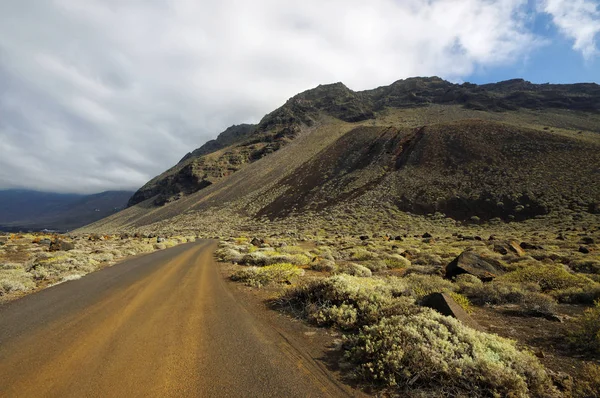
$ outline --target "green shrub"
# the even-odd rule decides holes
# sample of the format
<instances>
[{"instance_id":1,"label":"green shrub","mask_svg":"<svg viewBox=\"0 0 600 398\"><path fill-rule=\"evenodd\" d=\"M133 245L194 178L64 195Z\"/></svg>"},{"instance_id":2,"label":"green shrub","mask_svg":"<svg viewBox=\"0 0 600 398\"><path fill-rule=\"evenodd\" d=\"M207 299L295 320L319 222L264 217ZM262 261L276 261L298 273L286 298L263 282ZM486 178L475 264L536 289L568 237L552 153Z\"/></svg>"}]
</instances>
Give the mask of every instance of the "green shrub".
<instances>
[{"instance_id":1,"label":"green shrub","mask_svg":"<svg viewBox=\"0 0 600 398\"><path fill-rule=\"evenodd\" d=\"M318 325L334 326L346 329L351 329L377 322L384 316L414 312L420 310L410 298L396 296L407 287L399 278L362 278L341 274L331 277L309 282L288 290L279 300L280 307L288 309Z\"/></svg>"},{"instance_id":2,"label":"green shrub","mask_svg":"<svg viewBox=\"0 0 600 398\"><path fill-rule=\"evenodd\" d=\"M598 300L593 307L586 310L583 315L575 320L573 326L568 336L570 341L584 350L594 352L600 355L600 300Z\"/></svg>"},{"instance_id":3,"label":"green shrub","mask_svg":"<svg viewBox=\"0 0 600 398\"><path fill-rule=\"evenodd\" d=\"M301 254L283 254L272 251L256 251L254 252L243 255L239 262L241 264L259 266L265 266L280 263L289 263L300 266L303 265L307 265L311 262L308 256Z\"/></svg>"},{"instance_id":4,"label":"green shrub","mask_svg":"<svg viewBox=\"0 0 600 398\"><path fill-rule=\"evenodd\" d=\"M292 264L288 263L280 263L262 267L249 267L236 271L231 277L232 280L239 281L251 286L260 288L271 283L291 283L296 279L304 274L303 270Z\"/></svg>"},{"instance_id":5,"label":"green shrub","mask_svg":"<svg viewBox=\"0 0 600 398\"><path fill-rule=\"evenodd\" d=\"M384 261L389 269L398 269L407 268L411 266L411 262L407 259L404 257L400 255L392 255L385 259L384 260Z\"/></svg>"},{"instance_id":6,"label":"green shrub","mask_svg":"<svg viewBox=\"0 0 600 398\"><path fill-rule=\"evenodd\" d=\"M373 272L377 272L388 269L388 266L386 262L382 260L368 260L370 261L365 261L360 264Z\"/></svg>"},{"instance_id":7,"label":"green shrub","mask_svg":"<svg viewBox=\"0 0 600 398\"><path fill-rule=\"evenodd\" d=\"M372 271L368 268L362 265L353 263L350 263L342 265L337 270L341 273L359 277L372 277Z\"/></svg>"},{"instance_id":8,"label":"green shrub","mask_svg":"<svg viewBox=\"0 0 600 398\"><path fill-rule=\"evenodd\" d=\"M311 264L310 269L317 271L326 272L335 272L338 268L335 262L331 260L321 259L315 263Z\"/></svg>"},{"instance_id":9,"label":"green shrub","mask_svg":"<svg viewBox=\"0 0 600 398\"><path fill-rule=\"evenodd\" d=\"M378 258L378 255L365 249L360 248L358 249L354 249L350 254L350 259L354 261L362 261L373 260Z\"/></svg>"},{"instance_id":10,"label":"green shrub","mask_svg":"<svg viewBox=\"0 0 600 398\"><path fill-rule=\"evenodd\" d=\"M443 292L452 292L458 287L451 282L436 275L431 275L411 274L404 278L403 278L406 282L407 288L404 294L414 297L416 299L420 299L432 293Z\"/></svg>"},{"instance_id":11,"label":"green shrub","mask_svg":"<svg viewBox=\"0 0 600 398\"><path fill-rule=\"evenodd\" d=\"M497 279L508 282L523 283L538 283L543 292L572 288L584 288L594 286L594 282L585 276L571 273L567 271L562 267L552 266L532 266L524 267L512 272L506 274Z\"/></svg>"},{"instance_id":12,"label":"green shrub","mask_svg":"<svg viewBox=\"0 0 600 398\"><path fill-rule=\"evenodd\" d=\"M467 297L459 293L454 292L450 292L450 295L459 306L469 314L473 312L473 309L471 303Z\"/></svg>"},{"instance_id":13,"label":"green shrub","mask_svg":"<svg viewBox=\"0 0 600 398\"><path fill-rule=\"evenodd\" d=\"M425 396L434 391L442 395L478 397L501 396L521 397L536 396L559 396L544 368L533 355L518 350L512 341L471 329L463 325L456 319L444 316L430 309L425 309L417 314L392 316L384 319L375 325L362 328L360 333L348 339L346 358L356 366L356 375L365 381L394 387L400 392L409 390L413 394L420 389Z\"/></svg>"}]
</instances>

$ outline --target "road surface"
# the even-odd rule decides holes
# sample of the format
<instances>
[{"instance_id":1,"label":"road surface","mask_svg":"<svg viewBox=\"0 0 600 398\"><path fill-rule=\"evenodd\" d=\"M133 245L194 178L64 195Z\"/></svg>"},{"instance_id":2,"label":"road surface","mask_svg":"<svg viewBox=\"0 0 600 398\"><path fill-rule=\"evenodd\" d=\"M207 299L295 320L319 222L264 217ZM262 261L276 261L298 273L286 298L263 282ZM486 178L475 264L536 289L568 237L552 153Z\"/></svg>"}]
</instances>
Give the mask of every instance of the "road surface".
<instances>
[{"instance_id":1,"label":"road surface","mask_svg":"<svg viewBox=\"0 0 600 398\"><path fill-rule=\"evenodd\" d=\"M219 272L212 256L216 243L209 241L201 241L135 258L91 274L77 281L67 282L0 306L0 397L325 397L345 396L345 392L314 361L275 330L261 322L236 301Z\"/></svg>"}]
</instances>

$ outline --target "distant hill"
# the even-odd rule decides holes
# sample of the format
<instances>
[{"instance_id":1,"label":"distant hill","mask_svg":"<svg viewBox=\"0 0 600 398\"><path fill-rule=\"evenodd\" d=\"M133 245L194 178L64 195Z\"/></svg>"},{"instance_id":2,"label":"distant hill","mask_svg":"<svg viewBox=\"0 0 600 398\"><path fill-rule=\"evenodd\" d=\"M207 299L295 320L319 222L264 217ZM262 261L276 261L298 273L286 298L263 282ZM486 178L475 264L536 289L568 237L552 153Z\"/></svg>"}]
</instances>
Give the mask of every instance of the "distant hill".
<instances>
[{"instance_id":1,"label":"distant hill","mask_svg":"<svg viewBox=\"0 0 600 398\"><path fill-rule=\"evenodd\" d=\"M126 191L110 191L89 195L67 194L54 193L25 190L0 190L0 230L16 231L21 230L38 230L45 229L63 231L71 230L93 222L115 213L125 207L128 200L134 192Z\"/></svg>"},{"instance_id":2,"label":"distant hill","mask_svg":"<svg viewBox=\"0 0 600 398\"><path fill-rule=\"evenodd\" d=\"M381 215L382 223L396 222L387 215L397 211L414 214L447 216L459 222L496 221L520 221L565 211L568 218L580 212L595 215L600 213L600 115L600 86L596 84L538 85L518 79L487 85L454 84L435 77L400 80L388 86L356 92L339 83L322 85L294 96L255 125L233 126L213 142L186 155L177 165L151 180L130 199L128 209L84 228L97 231L130 229L167 230L201 229L217 233L233 228L254 228L260 220L283 221L293 231L294 226L329 225L343 215L361 224Z\"/></svg>"}]
</instances>

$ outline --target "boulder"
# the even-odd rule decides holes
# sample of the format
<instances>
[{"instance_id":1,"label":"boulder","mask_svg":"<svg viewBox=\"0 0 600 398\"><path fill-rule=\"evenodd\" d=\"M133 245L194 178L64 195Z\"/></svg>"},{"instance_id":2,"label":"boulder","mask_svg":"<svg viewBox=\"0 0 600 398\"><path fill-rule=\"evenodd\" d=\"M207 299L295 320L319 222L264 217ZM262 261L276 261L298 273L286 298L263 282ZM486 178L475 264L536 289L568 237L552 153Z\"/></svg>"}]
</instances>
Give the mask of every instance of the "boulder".
<instances>
[{"instance_id":1,"label":"boulder","mask_svg":"<svg viewBox=\"0 0 600 398\"><path fill-rule=\"evenodd\" d=\"M584 246L580 246L578 250L581 253L585 254L589 254L590 252L589 248L588 248Z\"/></svg>"},{"instance_id":2,"label":"boulder","mask_svg":"<svg viewBox=\"0 0 600 398\"><path fill-rule=\"evenodd\" d=\"M255 238L252 239L250 243L254 246L257 247L259 247L265 243L266 242L262 239L259 239L255 237Z\"/></svg>"},{"instance_id":3,"label":"boulder","mask_svg":"<svg viewBox=\"0 0 600 398\"><path fill-rule=\"evenodd\" d=\"M76 247L73 243L64 241L59 239L55 239L57 240L52 241L49 246L49 251L67 251L72 250Z\"/></svg>"},{"instance_id":4,"label":"boulder","mask_svg":"<svg viewBox=\"0 0 600 398\"><path fill-rule=\"evenodd\" d=\"M500 262L494 259L487 257L481 253L478 253L472 250L466 250L446 266L445 273L446 278L450 279L462 274L469 274L477 277L483 281L490 281L506 272L505 266Z\"/></svg>"},{"instance_id":5,"label":"boulder","mask_svg":"<svg viewBox=\"0 0 600 398\"><path fill-rule=\"evenodd\" d=\"M510 253L518 256L522 256L526 253L516 241L508 241L506 242L501 242L494 244L493 250L498 253L505 255Z\"/></svg>"},{"instance_id":6,"label":"boulder","mask_svg":"<svg viewBox=\"0 0 600 398\"><path fill-rule=\"evenodd\" d=\"M520 245L521 248L527 250L544 250L544 247L540 245L533 244L526 242L521 242Z\"/></svg>"},{"instance_id":7,"label":"boulder","mask_svg":"<svg viewBox=\"0 0 600 398\"><path fill-rule=\"evenodd\" d=\"M158 242L156 243L162 243L166 240L165 239L164 237L157 237L156 241Z\"/></svg>"},{"instance_id":8,"label":"boulder","mask_svg":"<svg viewBox=\"0 0 600 398\"><path fill-rule=\"evenodd\" d=\"M444 315L454 317L466 326L480 331L484 331L482 327L449 295L445 293L433 293L423 298L422 305L433 309Z\"/></svg>"}]
</instances>

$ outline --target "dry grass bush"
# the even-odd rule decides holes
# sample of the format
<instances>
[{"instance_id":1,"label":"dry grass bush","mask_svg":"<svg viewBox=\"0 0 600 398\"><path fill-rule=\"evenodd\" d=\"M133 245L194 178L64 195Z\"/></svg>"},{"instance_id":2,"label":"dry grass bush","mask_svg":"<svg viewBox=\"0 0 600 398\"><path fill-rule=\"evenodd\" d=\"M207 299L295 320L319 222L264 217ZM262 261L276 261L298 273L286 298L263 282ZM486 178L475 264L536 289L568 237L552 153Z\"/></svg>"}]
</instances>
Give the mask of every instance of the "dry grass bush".
<instances>
[{"instance_id":1,"label":"dry grass bush","mask_svg":"<svg viewBox=\"0 0 600 398\"><path fill-rule=\"evenodd\" d=\"M474 303L478 305L493 304L491 305L513 304L517 304L521 313L532 315L547 315L555 313L556 305L556 300L549 295L540 293L541 288L535 283L522 283L505 282L500 280L484 283L478 280L477 281L465 275L462 275L457 278L457 283L460 293L466 296Z\"/></svg>"},{"instance_id":2,"label":"dry grass bush","mask_svg":"<svg viewBox=\"0 0 600 398\"><path fill-rule=\"evenodd\" d=\"M335 262L335 261L330 260L326 259L322 259L310 265L310 269L317 271L324 272L334 272L338 270L338 268Z\"/></svg>"},{"instance_id":3,"label":"dry grass bush","mask_svg":"<svg viewBox=\"0 0 600 398\"><path fill-rule=\"evenodd\" d=\"M411 264L410 260L409 260L404 257L400 255L395 254L393 255L389 255L385 257L384 261L389 269L396 269L407 268L411 266Z\"/></svg>"},{"instance_id":4,"label":"dry grass bush","mask_svg":"<svg viewBox=\"0 0 600 398\"><path fill-rule=\"evenodd\" d=\"M533 283L538 284L542 292L551 295L562 302L579 303L591 303L600 296L600 285L584 275L569 272L562 266L539 265L537 266L528 266L506 274L499 278L498 281L521 284Z\"/></svg>"},{"instance_id":5,"label":"dry grass bush","mask_svg":"<svg viewBox=\"0 0 600 398\"><path fill-rule=\"evenodd\" d=\"M436 275L431 275L411 274L402 279L405 281L407 287L403 294L412 297L416 299L420 299L432 293L445 292L454 292L458 287L450 281L442 278Z\"/></svg>"},{"instance_id":6,"label":"dry grass bush","mask_svg":"<svg viewBox=\"0 0 600 398\"><path fill-rule=\"evenodd\" d=\"M292 264L288 263L279 263L262 267L247 267L237 271L231 276L231 280L242 282L249 286L255 287L259 288L274 283L286 283L290 284L305 273L303 270Z\"/></svg>"},{"instance_id":7,"label":"dry grass bush","mask_svg":"<svg viewBox=\"0 0 600 398\"><path fill-rule=\"evenodd\" d=\"M21 264L9 263L0 264L0 296L11 293L18 292L25 292L34 288L36 285L33 279L33 275L25 270Z\"/></svg>"},{"instance_id":8,"label":"dry grass bush","mask_svg":"<svg viewBox=\"0 0 600 398\"><path fill-rule=\"evenodd\" d=\"M533 355L518 350L512 341L471 329L463 325L456 319L444 316L432 310L422 309L419 313L386 317L377 324L363 327L359 333L348 338L346 345L346 359L355 365L357 376L363 380L377 384L394 387L400 393L425 396L436 394L441 396L498 397L502 396L519 397L554 397L559 395L545 369Z\"/></svg>"},{"instance_id":9,"label":"dry grass bush","mask_svg":"<svg viewBox=\"0 0 600 398\"><path fill-rule=\"evenodd\" d=\"M600 300L595 302L594 307L587 309L582 316L574 320L572 329L570 329L569 336L569 340L574 344L587 352L592 352L596 354L600 354Z\"/></svg>"},{"instance_id":10,"label":"dry grass bush","mask_svg":"<svg viewBox=\"0 0 600 398\"><path fill-rule=\"evenodd\" d=\"M372 271L368 268L360 264L354 263L347 263L339 266L337 272L353 276L367 278L372 276Z\"/></svg>"},{"instance_id":11,"label":"dry grass bush","mask_svg":"<svg viewBox=\"0 0 600 398\"><path fill-rule=\"evenodd\" d=\"M575 380L573 395L578 398L591 398L600 396L600 366L589 362L584 364L580 377Z\"/></svg>"},{"instance_id":12,"label":"dry grass bush","mask_svg":"<svg viewBox=\"0 0 600 398\"><path fill-rule=\"evenodd\" d=\"M363 248L356 248L349 252L349 257L348 259L352 261L363 261L374 260L379 258L379 255Z\"/></svg>"},{"instance_id":13,"label":"dry grass bush","mask_svg":"<svg viewBox=\"0 0 600 398\"><path fill-rule=\"evenodd\" d=\"M576 272L588 274L600 274L600 261L594 260L575 260L577 261L570 262L569 265L572 270Z\"/></svg>"},{"instance_id":14,"label":"dry grass bush","mask_svg":"<svg viewBox=\"0 0 600 398\"><path fill-rule=\"evenodd\" d=\"M398 296L407 288L400 278L363 278L341 274L335 276L308 282L288 290L278 301L280 306L287 309L317 325L328 326L334 326L345 329L354 329L363 325L372 324L378 321L383 317L395 314L420 311L411 298Z\"/></svg>"},{"instance_id":15,"label":"dry grass bush","mask_svg":"<svg viewBox=\"0 0 600 398\"><path fill-rule=\"evenodd\" d=\"M473 310L470 300L465 296L459 293L455 292L450 292L450 295L459 306L466 312L470 314L474 311Z\"/></svg>"}]
</instances>

